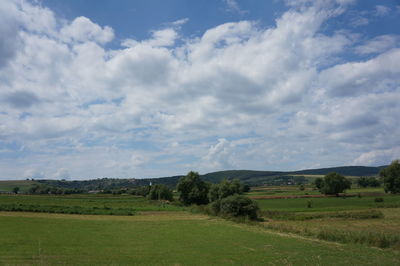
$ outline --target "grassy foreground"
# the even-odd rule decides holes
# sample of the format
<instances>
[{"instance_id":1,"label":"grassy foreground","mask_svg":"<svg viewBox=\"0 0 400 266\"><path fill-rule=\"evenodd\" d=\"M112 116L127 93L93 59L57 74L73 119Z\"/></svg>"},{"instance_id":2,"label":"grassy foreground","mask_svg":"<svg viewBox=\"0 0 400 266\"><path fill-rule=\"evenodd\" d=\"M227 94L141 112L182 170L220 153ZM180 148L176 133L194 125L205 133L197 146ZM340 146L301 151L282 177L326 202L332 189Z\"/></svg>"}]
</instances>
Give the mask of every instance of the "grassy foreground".
<instances>
[{"instance_id":1,"label":"grassy foreground","mask_svg":"<svg viewBox=\"0 0 400 266\"><path fill-rule=\"evenodd\" d=\"M400 261L399 253L392 250L384 250L358 245L344 245L328 242L304 239L299 237L280 234L253 226L235 224L230 222L201 215L188 214L184 212L157 212L134 216L97 216L33 213L12 212L0 212L0 264L5 265L25 264L48 265L58 264L73 265L102 265L106 264L123 265L278 265L398 265Z\"/></svg>"}]
</instances>

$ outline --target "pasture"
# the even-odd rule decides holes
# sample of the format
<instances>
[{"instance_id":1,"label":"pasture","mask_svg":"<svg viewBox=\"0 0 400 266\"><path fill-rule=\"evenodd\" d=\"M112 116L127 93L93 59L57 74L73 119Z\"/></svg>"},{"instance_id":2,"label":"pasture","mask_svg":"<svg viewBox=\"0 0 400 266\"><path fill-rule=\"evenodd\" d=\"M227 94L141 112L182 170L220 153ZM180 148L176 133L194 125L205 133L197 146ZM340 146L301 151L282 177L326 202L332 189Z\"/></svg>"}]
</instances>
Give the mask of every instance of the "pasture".
<instances>
[{"instance_id":1,"label":"pasture","mask_svg":"<svg viewBox=\"0 0 400 266\"><path fill-rule=\"evenodd\" d=\"M182 212L165 212L157 214L130 216L101 216L11 212L0 212L0 264L10 265L25 264L50 265L54 264L75 265L180 265L316 265L395 265L400 263L398 252L391 250L377 249L359 245L345 245L303 238L274 232L258 227L235 223L202 215L195 215Z\"/></svg>"},{"instance_id":2,"label":"pasture","mask_svg":"<svg viewBox=\"0 0 400 266\"><path fill-rule=\"evenodd\" d=\"M100 214L123 215L132 215L137 212L150 211L182 211L187 209L183 207L173 204L169 204L157 201L150 201L145 198L139 196L125 195L95 194L74 194L72 195L0 195L0 211L19 211L40 212L59 213L82 214Z\"/></svg>"},{"instance_id":3,"label":"pasture","mask_svg":"<svg viewBox=\"0 0 400 266\"><path fill-rule=\"evenodd\" d=\"M384 194L382 189L353 189L350 193L354 196L349 197L291 198L257 198L264 221L247 224L240 224L218 218L189 212L197 209L185 207L176 202L170 203L148 200L142 197L129 195L92 194L54 195L0 195L0 265L33 264L43 265L62 264L69 265L126 264L153 265L241 265L245 264L258 265L400 265L400 196L396 195ZM261 196L254 193L265 193L264 196L301 196L314 191L307 187L303 192L292 186L260 188L246 195L255 198ZM376 197L381 197L383 202L375 202Z\"/></svg>"}]
</instances>

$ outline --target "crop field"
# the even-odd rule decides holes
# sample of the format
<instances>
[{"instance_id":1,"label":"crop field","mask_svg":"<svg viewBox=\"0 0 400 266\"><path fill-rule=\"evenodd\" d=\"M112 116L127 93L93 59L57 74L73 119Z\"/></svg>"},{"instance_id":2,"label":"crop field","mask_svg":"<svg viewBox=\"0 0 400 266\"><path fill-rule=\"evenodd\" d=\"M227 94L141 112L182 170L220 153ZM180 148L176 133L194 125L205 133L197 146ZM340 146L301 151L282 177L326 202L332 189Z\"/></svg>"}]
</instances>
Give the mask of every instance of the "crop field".
<instances>
[{"instance_id":1,"label":"crop field","mask_svg":"<svg viewBox=\"0 0 400 266\"><path fill-rule=\"evenodd\" d=\"M400 265L400 196L383 193L382 189L353 189L351 193L361 196L342 197L257 199L264 221L247 224L241 224L197 213L191 213L194 209L174 203L151 201L139 196L100 194L47 195L0 195L0 265L24 265L29 264L44 265L63 264L67 265L124 264L159 265L226 265L230 264L271 265ZM307 187L304 192L287 186L255 190L269 193L275 190L275 195L283 193L294 196L309 192ZM376 202L377 197L383 198L381 202ZM254 190L247 195L254 197Z\"/></svg>"},{"instance_id":2,"label":"crop field","mask_svg":"<svg viewBox=\"0 0 400 266\"><path fill-rule=\"evenodd\" d=\"M310 212L333 211L340 211L364 209L379 208L400 207L400 196L396 195L387 195L383 196L378 196L384 200L383 202L375 202L376 197L372 196L352 197L337 197L315 198L298 198L276 199L258 199L256 200L262 210L297 212Z\"/></svg>"},{"instance_id":3,"label":"crop field","mask_svg":"<svg viewBox=\"0 0 400 266\"><path fill-rule=\"evenodd\" d=\"M74 194L72 195L0 195L0 211L18 211L41 212L59 213L82 214L100 214L123 215L133 215L137 212L150 211L182 211L187 209L184 207L162 202L154 201L150 201L143 197L128 195L91 194Z\"/></svg>"},{"instance_id":4,"label":"crop field","mask_svg":"<svg viewBox=\"0 0 400 266\"><path fill-rule=\"evenodd\" d=\"M244 225L202 215L189 214L182 212L172 212L147 215L127 216L101 216L11 212L0 212L0 264L27 264L50 265L55 264L78 265L99 265L103 264L126 265L230 265L234 264L261 265L395 265L400 263L397 251L377 249L359 245L344 245L331 242L319 241L278 233L254 226Z\"/></svg>"},{"instance_id":5,"label":"crop field","mask_svg":"<svg viewBox=\"0 0 400 266\"><path fill-rule=\"evenodd\" d=\"M290 233L331 241L346 243L356 243L379 247L390 247L400 251L400 195L383 194L383 189L367 188L369 189L353 189L351 193L359 193L362 195L369 195L374 194L378 196L327 197L325 198L302 198L272 199L258 199L257 201L267 222L263 223L267 228L283 232ZM376 202L377 197L381 198L381 202Z\"/></svg>"}]
</instances>

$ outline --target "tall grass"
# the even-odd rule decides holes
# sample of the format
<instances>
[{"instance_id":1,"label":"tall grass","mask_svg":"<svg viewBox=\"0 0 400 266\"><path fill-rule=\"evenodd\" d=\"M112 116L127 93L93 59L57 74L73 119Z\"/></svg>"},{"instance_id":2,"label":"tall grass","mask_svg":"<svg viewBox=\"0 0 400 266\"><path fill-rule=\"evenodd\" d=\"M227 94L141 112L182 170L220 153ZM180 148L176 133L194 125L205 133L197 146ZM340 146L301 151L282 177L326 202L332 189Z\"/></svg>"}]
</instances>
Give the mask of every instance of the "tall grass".
<instances>
[{"instance_id":1,"label":"tall grass","mask_svg":"<svg viewBox=\"0 0 400 266\"><path fill-rule=\"evenodd\" d=\"M57 213L74 214L79 214L102 215L135 215L135 210L131 208L120 208L98 207L93 207L71 206L45 205L38 205L16 204L0 204L0 211L10 211L33 212Z\"/></svg>"},{"instance_id":2,"label":"tall grass","mask_svg":"<svg viewBox=\"0 0 400 266\"><path fill-rule=\"evenodd\" d=\"M279 220L296 220L301 221L314 219L331 218L357 219L376 219L384 217L382 212L378 210L372 210L350 211L335 212L315 213L300 213L281 211L262 211L263 216L274 219Z\"/></svg>"},{"instance_id":3,"label":"tall grass","mask_svg":"<svg viewBox=\"0 0 400 266\"><path fill-rule=\"evenodd\" d=\"M400 234L387 233L383 232L363 231L340 230L338 229L329 229L323 228L319 230L311 230L306 227L299 227L287 224L281 223L272 223L268 222L263 224L264 227L281 232L287 233L291 233L308 237L311 237L327 241L337 242L344 243L354 243L377 247L382 248L387 248L396 247L400 246Z\"/></svg>"}]
</instances>

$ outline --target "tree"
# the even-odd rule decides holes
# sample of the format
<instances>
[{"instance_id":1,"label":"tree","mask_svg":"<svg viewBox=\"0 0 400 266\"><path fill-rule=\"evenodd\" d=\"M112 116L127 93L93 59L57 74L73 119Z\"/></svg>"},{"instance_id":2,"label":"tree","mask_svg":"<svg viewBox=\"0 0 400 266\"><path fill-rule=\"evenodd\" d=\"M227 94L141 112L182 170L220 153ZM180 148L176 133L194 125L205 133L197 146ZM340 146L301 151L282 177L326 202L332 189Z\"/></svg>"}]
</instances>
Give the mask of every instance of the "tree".
<instances>
[{"instance_id":1,"label":"tree","mask_svg":"<svg viewBox=\"0 0 400 266\"><path fill-rule=\"evenodd\" d=\"M172 201L173 199L173 194L171 190L166 186L162 184L157 184L152 186L148 195L148 198L152 200L165 200Z\"/></svg>"},{"instance_id":2,"label":"tree","mask_svg":"<svg viewBox=\"0 0 400 266\"><path fill-rule=\"evenodd\" d=\"M325 194L335 194L337 195L347 189L351 188L351 181L347 179L343 176L337 173L333 172L326 175L325 175L321 189L321 192Z\"/></svg>"},{"instance_id":3,"label":"tree","mask_svg":"<svg viewBox=\"0 0 400 266\"><path fill-rule=\"evenodd\" d=\"M245 184L244 183L241 187L241 191L244 192L242 193L249 192L251 188L250 187L249 185Z\"/></svg>"},{"instance_id":4,"label":"tree","mask_svg":"<svg viewBox=\"0 0 400 266\"><path fill-rule=\"evenodd\" d=\"M13 189L13 193L18 194L18 193L20 190L20 188L18 187L14 187Z\"/></svg>"},{"instance_id":5,"label":"tree","mask_svg":"<svg viewBox=\"0 0 400 266\"><path fill-rule=\"evenodd\" d=\"M180 194L179 199L182 203L186 205L195 204L208 204L208 197L207 197L209 190L210 185L202 180L197 172L190 171L186 176L180 179L177 185L177 190Z\"/></svg>"},{"instance_id":6,"label":"tree","mask_svg":"<svg viewBox=\"0 0 400 266\"><path fill-rule=\"evenodd\" d=\"M373 177L361 177L357 180L357 184L361 187L378 187L382 184L381 183L377 178Z\"/></svg>"},{"instance_id":7,"label":"tree","mask_svg":"<svg viewBox=\"0 0 400 266\"><path fill-rule=\"evenodd\" d=\"M380 171L380 175L383 179L385 192L396 193L400 193L400 164L399 160L394 160L388 167L383 169Z\"/></svg>"},{"instance_id":8,"label":"tree","mask_svg":"<svg viewBox=\"0 0 400 266\"><path fill-rule=\"evenodd\" d=\"M212 184L209 191L208 196L209 201L212 202L219 199L225 198L229 196L242 193L242 187L240 183L240 180L236 179L230 181L228 180L224 180L219 184Z\"/></svg>"},{"instance_id":9,"label":"tree","mask_svg":"<svg viewBox=\"0 0 400 266\"><path fill-rule=\"evenodd\" d=\"M315 179L314 183L315 187L319 189L319 191L322 187L324 180L321 178L319 177Z\"/></svg>"}]
</instances>

